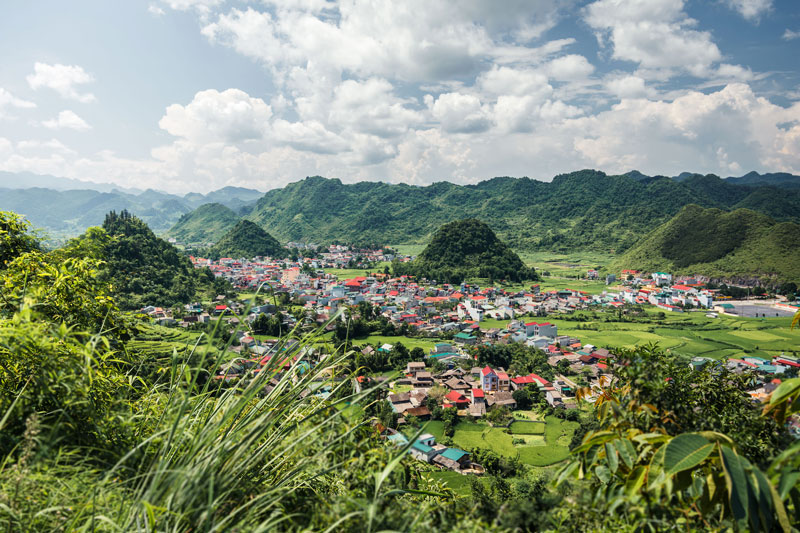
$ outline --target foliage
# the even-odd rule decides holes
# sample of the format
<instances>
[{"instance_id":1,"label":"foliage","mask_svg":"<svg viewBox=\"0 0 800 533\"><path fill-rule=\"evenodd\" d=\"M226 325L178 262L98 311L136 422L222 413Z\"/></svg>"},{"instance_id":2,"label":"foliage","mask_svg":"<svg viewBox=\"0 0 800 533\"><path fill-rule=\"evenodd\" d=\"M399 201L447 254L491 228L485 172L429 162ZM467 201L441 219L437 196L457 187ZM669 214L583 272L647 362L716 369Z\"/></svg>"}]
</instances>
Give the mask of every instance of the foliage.
<instances>
[{"instance_id":1,"label":"foliage","mask_svg":"<svg viewBox=\"0 0 800 533\"><path fill-rule=\"evenodd\" d=\"M233 210L226 206L219 203L208 203L200 206L196 209L181 216L175 224L169 231L167 235L183 243L198 243L217 242L238 223L239 218Z\"/></svg>"},{"instance_id":2,"label":"foliage","mask_svg":"<svg viewBox=\"0 0 800 533\"><path fill-rule=\"evenodd\" d=\"M189 259L181 255L175 247L157 237L143 221L125 211L118 214L112 211L106 217L102 228L91 228L81 237L73 240L56 253L62 257L83 257L87 254L103 261L100 279L109 282L118 305L123 309L134 309L149 305L168 307L188 302L195 298L197 291L203 289L216 294L225 293L225 283L219 284L209 270L195 270Z\"/></svg>"},{"instance_id":3,"label":"foliage","mask_svg":"<svg viewBox=\"0 0 800 533\"><path fill-rule=\"evenodd\" d=\"M34 251L39 249L39 244L35 236L29 233L30 223L16 213L0 211L0 270L4 269L10 261L24 253Z\"/></svg>"},{"instance_id":4,"label":"foliage","mask_svg":"<svg viewBox=\"0 0 800 533\"><path fill-rule=\"evenodd\" d=\"M251 258L258 256L281 257L287 252L277 240L253 222L246 220L241 220L231 229L212 247L206 252L211 259L219 259L220 257Z\"/></svg>"},{"instance_id":5,"label":"foliage","mask_svg":"<svg viewBox=\"0 0 800 533\"><path fill-rule=\"evenodd\" d=\"M688 205L669 221L655 229L607 267L612 271L629 268L653 271L706 275L713 278L732 279L762 278L771 282L800 282L800 263L798 253L800 249L800 226L788 222L778 223L769 216L745 209L728 212L717 209L704 209L696 205Z\"/></svg>"},{"instance_id":6,"label":"foliage","mask_svg":"<svg viewBox=\"0 0 800 533\"><path fill-rule=\"evenodd\" d=\"M467 219L443 225L434 235L430 243L414 261L407 263L393 262L392 266L394 275L406 274L453 283L458 283L470 277L480 277L499 280L506 279L517 282L528 279L537 279L536 271L525 266L519 256L503 243L487 225L475 219Z\"/></svg>"},{"instance_id":7,"label":"foliage","mask_svg":"<svg viewBox=\"0 0 800 533\"><path fill-rule=\"evenodd\" d=\"M760 423L753 416L754 405L740 401L746 390L723 371L717 370L720 380L710 382L704 372L682 373L679 366L672 366L669 358L652 346L623 353L614 363L618 379L600 391L596 404L599 428L586 434L580 446L575 449L576 459L561 469L559 483L572 479L586 479L590 485L580 509L588 509L584 519L595 528L621 527L623 523L638 529L659 530L676 523L690 529L723 529L727 527L748 527L753 530L768 531L779 528L787 532L790 527L784 500L798 479L792 478L783 496L778 489L786 478L760 470L751 458L769 464L765 456L783 448L777 444L763 450L763 442L753 442L752 435L767 441L764 426L779 434L777 425ZM788 451L777 458L785 461L798 453ZM732 414L735 419L727 420L722 411Z\"/></svg>"},{"instance_id":8,"label":"foliage","mask_svg":"<svg viewBox=\"0 0 800 533\"><path fill-rule=\"evenodd\" d=\"M496 228L500 237L518 249L573 250L577 248L619 252L629 247L656 226L665 222L689 203L726 209L746 207L782 220L800 221L800 192L766 187L733 185L715 176L698 176L680 182L664 177L637 180L627 175L611 176L590 169L556 176L551 182L522 178L500 177L465 186L441 182L424 187L376 182L345 184L338 180L312 177L267 192L247 216L283 241L413 243L425 243L441 224L474 216Z\"/></svg>"}]
</instances>

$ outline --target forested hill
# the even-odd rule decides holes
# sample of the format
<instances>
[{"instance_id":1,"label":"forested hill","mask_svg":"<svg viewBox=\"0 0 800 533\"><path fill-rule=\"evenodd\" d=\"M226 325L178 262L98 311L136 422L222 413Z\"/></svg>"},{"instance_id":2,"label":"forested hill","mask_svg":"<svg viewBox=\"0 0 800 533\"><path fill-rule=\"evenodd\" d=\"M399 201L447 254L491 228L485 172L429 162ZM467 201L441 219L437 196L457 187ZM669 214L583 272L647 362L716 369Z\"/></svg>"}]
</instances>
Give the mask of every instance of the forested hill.
<instances>
[{"instance_id":1,"label":"forested hill","mask_svg":"<svg viewBox=\"0 0 800 533\"><path fill-rule=\"evenodd\" d=\"M253 222L246 220L241 220L227 233L221 238L217 244L210 248L207 254L210 258L217 259L221 257L248 258L259 256L265 256L274 257L279 256L286 251L277 240Z\"/></svg>"},{"instance_id":2,"label":"forested hill","mask_svg":"<svg viewBox=\"0 0 800 533\"><path fill-rule=\"evenodd\" d=\"M227 290L226 283L216 279L207 269L195 270L190 260L169 243L157 237L144 222L126 211L120 213L112 212L107 214L101 228L90 228L84 235L71 241L66 248L73 255L92 257L103 262L98 278L110 284L114 298L121 309L136 309L149 305L168 307L192 301L198 297L198 291L219 294Z\"/></svg>"},{"instance_id":3,"label":"forested hill","mask_svg":"<svg viewBox=\"0 0 800 533\"><path fill-rule=\"evenodd\" d=\"M767 216L747 209L740 209L730 212L714 209L705 209L696 205L689 205L682 209L674 218L657 228L610 265L610 270L633 269L704 275L720 279L747 279L758 278L771 281L800 281L800 225L789 222L779 223Z\"/></svg>"},{"instance_id":4,"label":"forested hill","mask_svg":"<svg viewBox=\"0 0 800 533\"><path fill-rule=\"evenodd\" d=\"M238 223L239 218L233 210L219 203L211 203L202 205L195 210L182 216L175 225L167 233L167 237L173 237L182 243L195 243L202 244L210 242L215 243Z\"/></svg>"},{"instance_id":5,"label":"forested hill","mask_svg":"<svg viewBox=\"0 0 800 533\"><path fill-rule=\"evenodd\" d=\"M337 179L311 177L266 193L245 216L283 241L386 243L426 243L436 229L447 222L473 217L488 223L511 248L559 250L592 249L618 252L630 247L641 237L691 203L728 210L743 207L770 214L780 220L800 221L800 191L761 186L734 185L718 177L697 175L678 181L665 177L611 176L591 169L556 176L551 183L525 178L499 177L473 185L460 186L447 182L439 182L425 187L377 182L344 184Z\"/></svg>"},{"instance_id":6,"label":"forested hill","mask_svg":"<svg viewBox=\"0 0 800 533\"><path fill-rule=\"evenodd\" d=\"M516 281L536 278L535 270L526 268L519 256L497 237L490 227L477 219L467 219L446 224L435 233L430 243L416 259L409 263L393 263L394 274L406 274L453 283L457 283L468 278L481 277L493 280L506 279Z\"/></svg>"}]
</instances>

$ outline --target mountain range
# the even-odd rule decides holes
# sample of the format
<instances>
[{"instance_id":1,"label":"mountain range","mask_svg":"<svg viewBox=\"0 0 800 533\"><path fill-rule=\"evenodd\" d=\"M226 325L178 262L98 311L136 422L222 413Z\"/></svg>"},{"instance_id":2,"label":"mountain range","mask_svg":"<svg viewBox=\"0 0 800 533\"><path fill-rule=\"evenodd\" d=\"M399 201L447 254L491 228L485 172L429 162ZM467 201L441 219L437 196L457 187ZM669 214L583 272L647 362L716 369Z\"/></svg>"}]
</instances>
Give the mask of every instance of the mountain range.
<instances>
[{"instance_id":1,"label":"mountain range","mask_svg":"<svg viewBox=\"0 0 800 533\"><path fill-rule=\"evenodd\" d=\"M710 278L747 281L757 278L763 281L800 281L800 225L792 222L777 222L768 216L748 209L739 209L728 211L712 208L705 209L697 205L687 205L674 217L666 223L656 228L623 254L614 259L607 269L617 273L623 269L670 272L676 274L704 275Z\"/></svg>"},{"instance_id":2,"label":"mountain range","mask_svg":"<svg viewBox=\"0 0 800 533\"><path fill-rule=\"evenodd\" d=\"M590 249L618 253L632 247L641 237L667 221L688 204L727 210L747 208L782 221L800 222L800 175L752 173L724 179L711 175L684 173L674 177L649 176L635 170L623 175L609 175L592 169L557 175L550 183L526 178L497 177L471 186L440 182L425 186L371 182L344 184L338 179L311 177L265 193L250 189L229 187L203 195L194 192L182 196L156 191L92 190L98 184L44 176L0 174L0 210L12 210L26 215L36 227L42 228L52 237L61 238L80 234L86 227L101 223L106 212L128 210L144 220L156 232L185 243L205 244L216 242L241 219L251 220L281 241L378 243L383 244L427 243L437 228L451 221L474 217L485 222L514 249L563 251ZM50 184L52 188L21 188L30 183Z\"/></svg>"},{"instance_id":3,"label":"mountain range","mask_svg":"<svg viewBox=\"0 0 800 533\"><path fill-rule=\"evenodd\" d=\"M112 188L107 184L98 184L45 176L1 173L0 178L0 210L13 211L22 214L37 228L41 229L50 240L55 242L81 234L87 227L101 225L107 212L124 210L135 214L157 233L162 233L175 225L181 216L209 203L217 203L237 212L254 202L264 194L260 191L236 187L228 187L205 194L191 193L181 196L150 189L141 191ZM34 183L49 184L51 187L21 187ZM238 220L239 216L234 216L233 225Z\"/></svg>"},{"instance_id":4,"label":"mountain range","mask_svg":"<svg viewBox=\"0 0 800 533\"><path fill-rule=\"evenodd\" d=\"M311 177L268 192L254 204L242 210L243 217L256 223L282 241L378 243L383 244L427 243L435 230L447 222L473 217L486 222L501 239L515 249L562 251L595 250L618 253L631 247L643 236L678 213L685 205L694 204L726 210L745 208L769 215L779 221L800 221L800 190L764 185L738 185L716 176L695 174L679 180L661 176L608 175L594 170L584 170L556 176L550 183L526 178L499 177L470 186L441 182L426 186L372 182L344 184L338 179ZM209 237L207 213L199 210L182 217L179 225L166 233L185 242L200 242ZM222 225L210 236L217 239L235 223L230 219L228 228Z\"/></svg>"}]
</instances>

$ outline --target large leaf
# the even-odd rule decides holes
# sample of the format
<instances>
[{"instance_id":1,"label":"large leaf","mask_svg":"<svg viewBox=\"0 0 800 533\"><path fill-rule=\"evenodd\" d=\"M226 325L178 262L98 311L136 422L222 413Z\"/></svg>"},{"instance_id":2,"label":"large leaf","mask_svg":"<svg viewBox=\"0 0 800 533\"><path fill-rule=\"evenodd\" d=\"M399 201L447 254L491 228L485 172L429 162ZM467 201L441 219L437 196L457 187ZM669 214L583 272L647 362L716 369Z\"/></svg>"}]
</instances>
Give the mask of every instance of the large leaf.
<instances>
[{"instance_id":1,"label":"large leaf","mask_svg":"<svg viewBox=\"0 0 800 533\"><path fill-rule=\"evenodd\" d=\"M789 397L794 395L800 392L800 378L796 378L783 381L778 388L774 391L770 397L770 405L774 405L783 401Z\"/></svg>"},{"instance_id":2,"label":"large leaf","mask_svg":"<svg viewBox=\"0 0 800 533\"><path fill-rule=\"evenodd\" d=\"M737 520L747 518L748 500L748 489L746 476L742 464L738 455L734 450L726 446L719 445L728 490L730 507L734 518Z\"/></svg>"},{"instance_id":3,"label":"large leaf","mask_svg":"<svg viewBox=\"0 0 800 533\"><path fill-rule=\"evenodd\" d=\"M688 433L679 435L671 440L666 446L664 454L664 467L667 474L673 475L679 472L693 468L701 463L707 458L713 449L713 445L707 438L695 433Z\"/></svg>"},{"instance_id":4,"label":"large leaf","mask_svg":"<svg viewBox=\"0 0 800 533\"><path fill-rule=\"evenodd\" d=\"M606 455L608 466L612 473L616 473L618 466L619 461L616 448L613 442L607 442L605 445Z\"/></svg>"},{"instance_id":5,"label":"large leaf","mask_svg":"<svg viewBox=\"0 0 800 533\"><path fill-rule=\"evenodd\" d=\"M625 489L628 497L632 497L633 495L638 493L644 481L647 471L647 467L639 465L635 468L627 479Z\"/></svg>"},{"instance_id":6,"label":"large leaf","mask_svg":"<svg viewBox=\"0 0 800 533\"><path fill-rule=\"evenodd\" d=\"M619 454L619 456L623 461L626 466L630 469L633 468L633 463L636 458L636 453L634 448L632 444L629 440L625 439L620 439L614 442L615 446Z\"/></svg>"}]
</instances>

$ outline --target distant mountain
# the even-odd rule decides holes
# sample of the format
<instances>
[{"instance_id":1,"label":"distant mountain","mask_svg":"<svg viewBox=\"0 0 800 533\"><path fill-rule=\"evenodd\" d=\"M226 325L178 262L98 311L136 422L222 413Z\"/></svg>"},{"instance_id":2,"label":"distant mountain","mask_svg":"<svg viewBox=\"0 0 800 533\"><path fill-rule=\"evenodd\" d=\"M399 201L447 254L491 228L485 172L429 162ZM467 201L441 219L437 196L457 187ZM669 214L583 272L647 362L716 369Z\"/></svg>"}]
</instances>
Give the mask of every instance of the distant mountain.
<instances>
[{"instance_id":1,"label":"distant mountain","mask_svg":"<svg viewBox=\"0 0 800 533\"><path fill-rule=\"evenodd\" d=\"M780 220L800 221L800 211L793 208L800 200L800 191L733 185L713 175L696 175L681 182L662 176L635 179L630 176L610 176L593 169L558 175L549 183L526 178L501 177L466 186L440 182L425 187L375 182L344 184L337 179L311 177L267 192L244 217L265 228L282 241L344 242L390 244L426 243L437 228L450 221L473 217L484 221L497 231L498 236L515 249L540 249L556 251L598 250L619 252L632 246L643 236L678 213L682 207L692 203L729 210L746 205Z\"/></svg>"},{"instance_id":2,"label":"distant mountain","mask_svg":"<svg viewBox=\"0 0 800 533\"><path fill-rule=\"evenodd\" d=\"M15 179L14 186L0 189L0 210L10 210L24 215L35 227L43 230L51 240L56 241L75 236L85 231L87 227L99 225L107 212L125 210L138 216L156 233L161 233L174 226L181 216L204 204L218 202L234 210L241 210L253 205L262 193L251 189L228 187L204 195L190 194L184 197L150 189L133 193L116 189L108 191L89 189L95 186L105 190L104 185L61 178L31 175L32 182L41 182L54 184L64 189L36 187L20 188L19 178L24 174L4 174L5 180L0 183L8 182L11 176ZM73 188L79 185L86 188Z\"/></svg>"},{"instance_id":3,"label":"distant mountain","mask_svg":"<svg viewBox=\"0 0 800 533\"><path fill-rule=\"evenodd\" d=\"M739 209L729 212L714 208L706 209L696 205L688 205L669 221L655 229L634 246L611 263L608 268L612 272L624 269L635 269L647 271L664 271L681 274L697 274L722 279L747 279L758 278L770 282L787 281L800 282L800 225L789 222L778 223L770 217L747 209Z\"/></svg>"},{"instance_id":4,"label":"distant mountain","mask_svg":"<svg viewBox=\"0 0 800 533\"><path fill-rule=\"evenodd\" d=\"M107 192L120 191L132 194L137 194L143 192L139 189L131 188L125 188L118 185L106 183L99 183L68 178L45 175L39 175L28 172L21 172L15 173L0 171L0 188L14 189L41 188L46 188L59 191L70 190L94 190L100 192Z\"/></svg>"},{"instance_id":5,"label":"distant mountain","mask_svg":"<svg viewBox=\"0 0 800 533\"><path fill-rule=\"evenodd\" d=\"M535 271L526 267L517 254L498 238L488 225L476 219L465 219L443 225L433 236L431 241L419 256L409 263L393 263L395 274L408 274L446 282L457 283L465 279L479 277L497 280L506 279L516 281L537 278Z\"/></svg>"},{"instance_id":6,"label":"distant mountain","mask_svg":"<svg viewBox=\"0 0 800 533\"><path fill-rule=\"evenodd\" d=\"M770 173L762 174L752 171L740 177L730 177L726 178L726 182L738 185L747 185L751 186L768 185L785 188L789 188L800 189L800 176L794 175L787 173Z\"/></svg>"},{"instance_id":7,"label":"distant mountain","mask_svg":"<svg viewBox=\"0 0 800 533\"><path fill-rule=\"evenodd\" d=\"M278 257L284 254L285 250L277 240L253 222L246 220L241 220L230 230L206 253L210 258L217 259L221 257L246 258L261 256Z\"/></svg>"},{"instance_id":8,"label":"distant mountain","mask_svg":"<svg viewBox=\"0 0 800 533\"><path fill-rule=\"evenodd\" d=\"M177 222L164 236L171 237L182 243L194 243L198 244L215 243L232 228L236 225L239 219L235 212L228 207L219 203L208 203L201 206L189 213L183 215Z\"/></svg>"},{"instance_id":9,"label":"distant mountain","mask_svg":"<svg viewBox=\"0 0 800 533\"><path fill-rule=\"evenodd\" d=\"M228 186L204 195L197 193L189 193L182 198L186 203L194 208L207 203L218 203L230 208L230 209L237 210L254 203L263 196L263 192L257 190L239 187Z\"/></svg>"}]
</instances>

